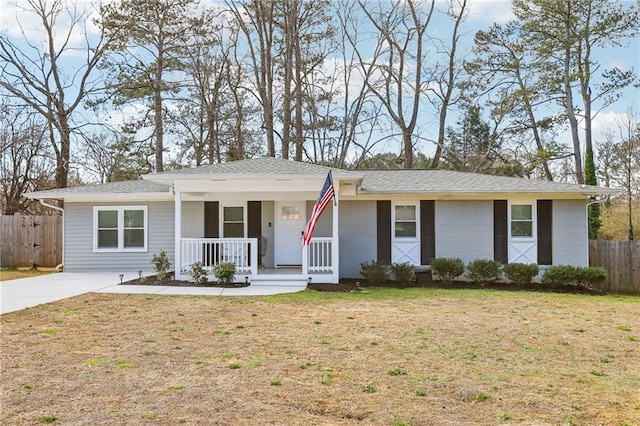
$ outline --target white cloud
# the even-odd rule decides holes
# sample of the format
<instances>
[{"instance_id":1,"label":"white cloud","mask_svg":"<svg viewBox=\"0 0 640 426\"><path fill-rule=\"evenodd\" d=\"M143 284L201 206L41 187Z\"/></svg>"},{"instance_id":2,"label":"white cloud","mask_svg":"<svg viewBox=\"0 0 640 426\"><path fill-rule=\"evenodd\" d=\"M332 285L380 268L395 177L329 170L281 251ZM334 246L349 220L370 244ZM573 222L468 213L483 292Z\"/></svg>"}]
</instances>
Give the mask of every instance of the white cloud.
<instances>
[{"instance_id":1,"label":"white cloud","mask_svg":"<svg viewBox=\"0 0 640 426\"><path fill-rule=\"evenodd\" d=\"M56 15L53 28L54 44L58 50L68 37L68 50L65 54L74 55L77 48L81 51L77 54L83 54L82 50L86 49L86 43L85 38L98 34L98 28L93 22L94 18L98 17L98 12L93 1L89 0L63 1L60 11ZM29 2L17 0L0 0L0 31L4 32L17 45L27 42L42 49L46 47L46 36L41 18L34 11ZM49 10L55 1L49 0L43 0L45 8ZM74 20L81 20L75 24Z\"/></svg>"},{"instance_id":2,"label":"white cloud","mask_svg":"<svg viewBox=\"0 0 640 426\"><path fill-rule=\"evenodd\" d=\"M512 5L510 0L468 0L469 16L468 20L475 21L479 21L490 25L494 23L503 24L516 18L515 17L512 12Z\"/></svg>"}]
</instances>

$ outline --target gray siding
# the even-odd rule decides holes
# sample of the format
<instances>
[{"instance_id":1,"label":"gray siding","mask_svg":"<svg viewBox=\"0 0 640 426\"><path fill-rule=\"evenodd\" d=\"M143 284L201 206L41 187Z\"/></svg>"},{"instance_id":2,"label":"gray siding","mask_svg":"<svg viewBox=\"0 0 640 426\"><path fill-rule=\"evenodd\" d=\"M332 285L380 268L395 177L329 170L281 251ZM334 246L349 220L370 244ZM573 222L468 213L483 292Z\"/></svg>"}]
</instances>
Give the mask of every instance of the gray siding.
<instances>
[{"instance_id":1,"label":"gray siding","mask_svg":"<svg viewBox=\"0 0 640 426\"><path fill-rule=\"evenodd\" d=\"M339 221L340 277L351 278L356 278L360 277L360 262L370 262L376 259L376 201L340 201L339 207Z\"/></svg>"},{"instance_id":2,"label":"gray siding","mask_svg":"<svg viewBox=\"0 0 640 426\"><path fill-rule=\"evenodd\" d=\"M331 237L333 228L332 227L333 207L333 203L330 203L320 217L316 224L313 235L315 237ZM311 216L315 202L316 201L307 201L306 206L306 219L305 224L308 222Z\"/></svg>"},{"instance_id":3,"label":"gray siding","mask_svg":"<svg viewBox=\"0 0 640 426\"><path fill-rule=\"evenodd\" d=\"M435 256L440 258L445 257L461 258L465 263L478 259L493 259L494 255L493 238L493 201L476 200L472 201L435 201L435 228L436 248Z\"/></svg>"},{"instance_id":4,"label":"gray siding","mask_svg":"<svg viewBox=\"0 0 640 426\"><path fill-rule=\"evenodd\" d=\"M147 271L153 270L150 258L161 250L165 250L169 256L173 270L174 258L174 204L170 202L153 202L149 203L65 203L64 258L65 271L74 272L109 271L126 272L142 270ZM93 206L101 206L148 205L148 252L98 253L93 253Z\"/></svg>"},{"instance_id":5,"label":"gray siding","mask_svg":"<svg viewBox=\"0 0 640 426\"><path fill-rule=\"evenodd\" d=\"M182 212L181 235L184 238L204 238L204 202L182 201Z\"/></svg>"},{"instance_id":6,"label":"gray siding","mask_svg":"<svg viewBox=\"0 0 640 426\"><path fill-rule=\"evenodd\" d=\"M272 201L263 201L261 205L262 223L261 222L262 230L262 236L267 238L267 247L266 254L263 258L263 263L265 267L270 268L274 267L274 224L275 218L274 214L275 208L275 203Z\"/></svg>"},{"instance_id":7,"label":"gray siding","mask_svg":"<svg viewBox=\"0 0 640 426\"><path fill-rule=\"evenodd\" d=\"M586 205L585 200L553 200L553 206L552 229L552 245L553 265L563 265L588 266L589 261L588 256L588 235Z\"/></svg>"}]
</instances>

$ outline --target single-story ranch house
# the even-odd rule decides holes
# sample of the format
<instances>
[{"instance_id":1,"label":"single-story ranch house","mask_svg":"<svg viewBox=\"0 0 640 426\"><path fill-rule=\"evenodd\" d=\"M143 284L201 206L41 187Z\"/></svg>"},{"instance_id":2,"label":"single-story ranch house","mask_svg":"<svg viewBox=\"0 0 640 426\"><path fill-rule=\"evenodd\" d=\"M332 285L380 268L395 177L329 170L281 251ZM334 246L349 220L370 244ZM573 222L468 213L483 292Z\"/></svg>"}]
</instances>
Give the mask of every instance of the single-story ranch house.
<instances>
[{"instance_id":1,"label":"single-story ranch house","mask_svg":"<svg viewBox=\"0 0 640 426\"><path fill-rule=\"evenodd\" d=\"M477 259L494 259L504 262L536 263L540 265L588 266L587 197L612 192L607 188L442 170L364 170L350 171L267 157L148 174L137 180L32 192L27 197L43 200L64 200L64 240L63 259L65 271L103 271L126 272L151 269L151 257L163 250L168 254L178 279L187 279L190 266L198 260L210 269L222 260L235 262L239 280L259 284L274 280L335 283L341 278L358 278L361 262L381 261L402 262L425 266L435 257L458 257L467 262ZM330 169L333 177L336 203L331 203L318 222L310 246L302 246L301 239L306 223Z\"/></svg>"}]
</instances>

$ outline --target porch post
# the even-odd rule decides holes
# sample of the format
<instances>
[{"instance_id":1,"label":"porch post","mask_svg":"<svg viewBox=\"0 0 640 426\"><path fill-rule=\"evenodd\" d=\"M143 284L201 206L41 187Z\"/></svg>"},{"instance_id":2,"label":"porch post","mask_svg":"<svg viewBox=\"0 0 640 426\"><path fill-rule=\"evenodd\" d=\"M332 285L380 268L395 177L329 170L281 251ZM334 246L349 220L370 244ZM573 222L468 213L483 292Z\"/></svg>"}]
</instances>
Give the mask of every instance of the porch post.
<instances>
[{"instance_id":1,"label":"porch post","mask_svg":"<svg viewBox=\"0 0 640 426\"><path fill-rule=\"evenodd\" d=\"M181 213L182 208L181 201L181 191L175 191L174 196L174 240L175 238L174 247L174 255L175 277L176 280L183 280L184 278L181 272L182 268L181 267L182 258L181 247L181 222L182 224Z\"/></svg>"},{"instance_id":2,"label":"porch post","mask_svg":"<svg viewBox=\"0 0 640 426\"><path fill-rule=\"evenodd\" d=\"M304 245L303 245L301 251L302 249L302 275L307 276L308 274L308 247L310 246Z\"/></svg>"},{"instance_id":3,"label":"porch post","mask_svg":"<svg viewBox=\"0 0 640 426\"><path fill-rule=\"evenodd\" d=\"M332 273L333 283L335 284L339 283L339 214L339 181L336 186L334 184L335 202L333 207L332 228L332 251L331 255L332 263Z\"/></svg>"}]
</instances>

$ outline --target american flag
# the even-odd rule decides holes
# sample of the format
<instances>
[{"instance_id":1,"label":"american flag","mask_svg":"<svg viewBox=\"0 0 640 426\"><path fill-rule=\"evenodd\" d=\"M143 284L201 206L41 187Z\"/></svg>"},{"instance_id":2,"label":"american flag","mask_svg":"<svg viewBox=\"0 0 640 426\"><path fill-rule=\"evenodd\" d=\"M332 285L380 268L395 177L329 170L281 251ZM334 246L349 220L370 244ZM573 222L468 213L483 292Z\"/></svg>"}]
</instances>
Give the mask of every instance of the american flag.
<instances>
[{"instance_id":1,"label":"american flag","mask_svg":"<svg viewBox=\"0 0 640 426\"><path fill-rule=\"evenodd\" d=\"M311 240L317 221L331 201L334 200L335 204L335 195L332 178L331 171L329 171L323 187L314 205L312 213L303 235L302 242L303 246L310 244Z\"/></svg>"}]
</instances>

